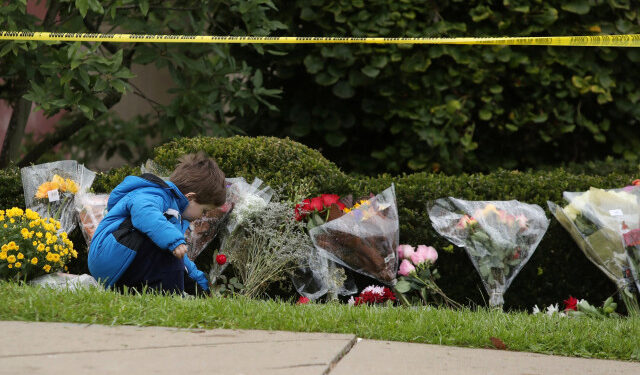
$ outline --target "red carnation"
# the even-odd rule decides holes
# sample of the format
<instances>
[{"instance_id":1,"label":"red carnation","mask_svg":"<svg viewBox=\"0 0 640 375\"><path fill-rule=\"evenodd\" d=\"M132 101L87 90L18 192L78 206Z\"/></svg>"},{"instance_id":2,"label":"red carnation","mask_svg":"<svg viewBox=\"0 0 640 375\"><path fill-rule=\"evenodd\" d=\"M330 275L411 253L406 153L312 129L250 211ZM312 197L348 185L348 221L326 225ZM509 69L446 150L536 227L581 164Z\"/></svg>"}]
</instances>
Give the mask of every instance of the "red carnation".
<instances>
[{"instance_id":1,"label":"red carnation","mask_svg":"<svg viewBox=\"0 0 640 375\"><path fill-rule=\"evenodd\" d=\"M578 300L575 298L571 296L568 299L563 301L565 305L565 311L570 310L578 311L577 310L577 306Z\"/></svg>"},{"instance_id":2,"label":"red carnation","mask_svg":"<svg viewBox=\"0 0 640 375\"><path fill-rule=\"evenodd\" d=\"M226 263L227 259L226 255L222 254L218 254L215 259L216 259L217 264L222 265L224 265Z\"/></svg>"},{"instance_id":3,"label":"red carnation","mask_svg":"<svg viewBox=\"0 0 640 375\"><path fill-rule=\"evenodd\" d=\"M308 304L310 301L310 299L304 296L300 296L298 300L297 304Z\"/></svg>"}]
</instances>

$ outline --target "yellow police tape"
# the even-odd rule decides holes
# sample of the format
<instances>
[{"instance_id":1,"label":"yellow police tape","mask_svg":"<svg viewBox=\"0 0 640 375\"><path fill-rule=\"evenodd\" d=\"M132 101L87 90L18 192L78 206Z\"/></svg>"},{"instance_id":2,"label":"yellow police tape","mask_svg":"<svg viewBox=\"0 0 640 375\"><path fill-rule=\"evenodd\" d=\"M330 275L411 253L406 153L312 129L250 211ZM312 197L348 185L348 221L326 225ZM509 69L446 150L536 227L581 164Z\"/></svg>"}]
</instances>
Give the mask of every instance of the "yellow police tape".
<instances>
[{"instance_id":1,"label":"yellow police tape","mask_svg":"<svg viewBox=\"0 0 640 375\"><path fill-rule=\"evenodd\" d=\"M612 35L584 36L534 37L494 37L472 38L391 38L369 37L271 37L249 36L213 36L183 35L158 35L79 33L25 32L0 31L0 40L27 41L76 41L95 42L170 43L263 44L403 44L446 44L469 45L526 45L549 46L585 46L608 47L640 47L640 34Z\"/></svg>"}]
</instances>

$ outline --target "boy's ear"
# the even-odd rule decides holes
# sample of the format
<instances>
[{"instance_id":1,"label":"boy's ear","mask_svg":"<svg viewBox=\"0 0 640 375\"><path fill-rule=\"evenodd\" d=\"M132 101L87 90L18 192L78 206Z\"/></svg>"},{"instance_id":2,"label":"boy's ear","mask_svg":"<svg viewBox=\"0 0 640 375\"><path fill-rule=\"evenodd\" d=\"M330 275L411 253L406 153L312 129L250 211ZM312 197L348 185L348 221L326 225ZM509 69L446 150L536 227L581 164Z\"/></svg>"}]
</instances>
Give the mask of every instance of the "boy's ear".
<instances>
[{"instance_id":1,"label":"boy's ear","mask_svg":"<svg viewBox=\"0 0 640 375\"><path fill-rule=\"evenodd\" d=\"M185 197L190 201L195 200L196 194L195 192L190 192L186 194L185 193Z\"/></svg>"}]
</instances>

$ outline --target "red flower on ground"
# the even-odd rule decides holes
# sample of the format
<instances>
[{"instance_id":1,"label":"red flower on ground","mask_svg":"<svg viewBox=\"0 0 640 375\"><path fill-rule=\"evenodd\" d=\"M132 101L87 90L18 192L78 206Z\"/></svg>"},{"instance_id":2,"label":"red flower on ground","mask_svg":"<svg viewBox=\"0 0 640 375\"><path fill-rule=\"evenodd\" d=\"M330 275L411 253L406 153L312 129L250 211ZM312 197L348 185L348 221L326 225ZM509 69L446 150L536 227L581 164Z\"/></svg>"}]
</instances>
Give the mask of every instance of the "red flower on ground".
<instances>
[{"instance_id":1,"label":"red flower on ground","mask_svg":"<svg viewBox=\"0 0 640 375\"><path fill-rule=\"evenodd\" d=\"M215 259L218 265L224 265L226 263L227 259L226 255L222 254L218 254Z\"/></svg>"},{"instance_id":2,"label":"red flower on ground","mask_svg":"<svg viewBox=\"0 0 640 375\"><path fill-rule=\"evenodd\" d=\"M578 311L577 310L577 306L578 300L575 298L571 296L570 295L568 299L563 301L565 305L565 311L570 310Z\"/></svg>"},{"instance_id":3,"label":"red flower on ground","mask_svg":"<svg viewBox=\"0 0 640 375\"><path fill-rule=\"evenodd\" d=\"M297 304L308 304L310 301L310 299L306 297L302 296L300 296L298 300Z\"/></svg>"},{"instance_id":4,"label":"red flower on ground","mask_svg":"<svg viewBox=\"0 0 640 375\"><path fill-rule=\"evenodd\" d=\"M632 184L632 185L636 186L640 186L640 179L637 179L633 181Z\"/></svg>"}]
</instances>

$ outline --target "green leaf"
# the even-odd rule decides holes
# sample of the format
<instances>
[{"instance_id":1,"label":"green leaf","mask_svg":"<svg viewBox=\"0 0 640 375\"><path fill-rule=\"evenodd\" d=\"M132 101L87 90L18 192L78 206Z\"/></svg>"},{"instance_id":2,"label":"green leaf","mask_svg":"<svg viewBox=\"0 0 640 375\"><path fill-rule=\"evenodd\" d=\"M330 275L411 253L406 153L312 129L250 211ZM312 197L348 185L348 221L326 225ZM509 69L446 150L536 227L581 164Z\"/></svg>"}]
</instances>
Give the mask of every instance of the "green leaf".
<instances>
[{"instance_id":1,"label":"green leaf","mask_svg":"<svg viewBox=\"0 0 640 375\"><path fill-rule=\"evenodd\" d=\"M256 87L262 87L263 81L263 77L262 73L260 69L257 69L254 74L253 79L252 77L252 82L255 88Z\"/></svg>"},{"instance_id":2,"label":"green leaf","mask_svg":"<svg viewBox=\"0 0 640 375\"><path fill-rule=\"evenodd\" d=\"M332 91L337 97L344 99L352 98L355 93L354 89L350 86L348 82L344 81L341 81L334 85Z\"/></svg>"},{"instance_id":3,"label":"green leaf","mask_svg":"<svg viewBox=\"0 0 640 375\"><path fill-rule=\"evenodd\" d=\"M369 65L365 65L361 70L362 73L371 78L374 78L378 76L380 72L380 70Z\"/></svg>"},{"instance_id":4,"label":"green leaf","mask_svg":"<svg viewBox=\"0 0 640 375\"><path fill-rule=\"evenodd\" d=\"M79 11L83 19L84 18L85 18L89 8L89 4L88 0L75 0L75 5L76 7Z\"/></svg>"},{"instance_id":5,"label":"green leaf","mask_svg":"<svg viewBox=\"0 0 640 375\"><path fill-rule=\"evenodd\" d=\"M479 112L479 118L484 121L489 121L492 117L492 112L489 110L485 109L481 109Z\"/></svg>"},{"instance_id":6,"label":"green leaf","mask_svg":"<svg viewBox=\"0 0 640 375\"><path fill-rule=\"evenodd\" d=\"M401 279L402 280L398 280L398 281L394 287L396 291L403 294L409 292L411 289L411 284L405 280Z\"/></svg>"},{"instance_id":7,"label":"green leaf","mask_svg":"<svg viewBox=\"0 0 640 375\"><path fill-rule=\"evenodd\" d=\"M330 132L326 134L325 134L324 138L328 145L334 147L338 147L344 144L347 140L346 136L343 134L339 132Z\"/></svg>"},{"instance_id":8,"label":"green leaf","mask_svg":"<svg viewBox=\"0 0 640 375\"><path fill-rule=\"evenodd\" d=\"M149 1L147 0L140 0L139 3L139 7L142 14L146 17L148 13L149 9Z\"/></svg>"},{"instance_id":9,"label":"green leaf","mask_svg":"<svg viewBox=\"0 0 640 375\"><path fill-rule=\"evenodd\" d=\"M582 15L589 13L591 5L590 7L588 0L573 0L569 2L562 5L561 8L566 11L577 14Z\"/></svg>"},{"instance_id":10,"label":"green leaf","mask_svg":"<svg viewBox=\"0 0 640 375\"><path fill-rule=\"evenodd\" d=\"M314 55L307 55L304 60L304 64L308 72L312 74L315 74L319 72L323 69L324 65L324 60L322 57Z\"/></svg>"}]
</instances>

